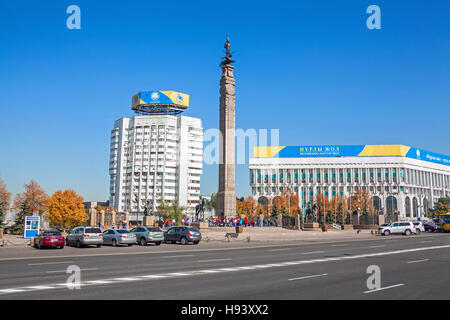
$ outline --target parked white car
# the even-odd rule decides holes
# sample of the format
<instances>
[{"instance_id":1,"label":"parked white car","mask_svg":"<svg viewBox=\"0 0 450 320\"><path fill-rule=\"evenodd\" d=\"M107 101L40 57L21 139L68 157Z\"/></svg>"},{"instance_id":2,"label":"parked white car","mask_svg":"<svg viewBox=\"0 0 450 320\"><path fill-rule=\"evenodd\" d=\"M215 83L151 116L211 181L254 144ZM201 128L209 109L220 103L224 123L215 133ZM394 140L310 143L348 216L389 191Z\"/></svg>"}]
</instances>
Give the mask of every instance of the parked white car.
<instances>
[{"instance_id":1,"label":"parked white car","mask_svg":"<svg viewBox=\"0 0 450 320\"><path fill-rule=\"evenodd\" d=\"M423 232L425 232L425 228L423 222L419 221L414 221L413 223L416 228L416 233ZM418 231L420 232L417 232Z\"/></svg>"},{"instance_id":2,"label":"parked white car","mask_svg":"<svg viewBox=\"0 0 450 320\"><path fill-rule=\"evenodd\" d=\"M402 234L407 235L416 234L416 226L411 222L394 222L386 226L382 226L378 228L379 233L385 236L387 236L391 234Z\"/></svg>"}]
</instances>

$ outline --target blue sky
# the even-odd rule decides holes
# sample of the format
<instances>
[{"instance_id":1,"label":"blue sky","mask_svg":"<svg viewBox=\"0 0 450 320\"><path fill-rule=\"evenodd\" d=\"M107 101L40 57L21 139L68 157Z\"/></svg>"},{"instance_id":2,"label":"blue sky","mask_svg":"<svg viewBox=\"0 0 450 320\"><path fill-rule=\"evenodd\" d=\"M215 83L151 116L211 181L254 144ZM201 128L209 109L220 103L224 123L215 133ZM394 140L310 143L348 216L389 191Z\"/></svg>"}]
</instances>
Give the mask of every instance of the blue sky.
<instances>
[{"instance_id":1,"label":"blue sky","mask_svg":"<svg viewBox=\"0 0 450 320\"><path fill-rule=\"evenodd\" d=\"M143 90L176 90L190 94L190 107L186 115L202 118L205 129L218 127L220 60L226 33L230 35L235 61L237 126L241 128L279 128L281 145L350 144L405 144L444 154L450 154L449 126L450 112L450 2L446 0L416 1L334 1L144 1L18 1L0 2L0 175L12 193L22 192L24 184L34 179L50 194L59 189L73 188L87 200L102 200L108 197L109 134L115 120L123 116L133 116L130 105L132 95ZM217 166L205 166L201 184L202 195L217 191ZM366 9L371 3L381 7L381 30L368 30ZM68 30L66 8L74 3L81 8L81 30ZM237 192L240 197L250 194L247 165L237 167Z\"/></svg>"}]
</instances>

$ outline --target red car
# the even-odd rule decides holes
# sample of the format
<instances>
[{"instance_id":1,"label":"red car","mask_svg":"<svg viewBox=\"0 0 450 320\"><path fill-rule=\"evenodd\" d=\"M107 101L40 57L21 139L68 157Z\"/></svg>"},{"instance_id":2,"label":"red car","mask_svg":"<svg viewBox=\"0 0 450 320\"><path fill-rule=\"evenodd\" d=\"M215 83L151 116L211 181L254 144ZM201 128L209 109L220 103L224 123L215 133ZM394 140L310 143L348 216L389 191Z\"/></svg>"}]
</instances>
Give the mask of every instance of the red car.
<instances>
[{"instance_id":1,"label":"red car","mask_svg":"<svg viewBox=\"0 0 450 320\"><path fill-rule=\"evenodd\" d=\"M60 249L64 248L65 240L64 236L62 236L60 232L56 230L44 230L35 238L34 239L34 247L40 249L46 247L53 247L60 248Z\"/></svg>"},{"instance_id":2,"label":"red car","mask_svg":"<svg viewBox=\"0 0 450 320\"><path fill-rule=\"evenodd\" d=\"M439 227L438 225L431 223L425 223L424 226L425 231L436 232L434 231L438 232L440 228Z\"/></svg>"}]
</instances>

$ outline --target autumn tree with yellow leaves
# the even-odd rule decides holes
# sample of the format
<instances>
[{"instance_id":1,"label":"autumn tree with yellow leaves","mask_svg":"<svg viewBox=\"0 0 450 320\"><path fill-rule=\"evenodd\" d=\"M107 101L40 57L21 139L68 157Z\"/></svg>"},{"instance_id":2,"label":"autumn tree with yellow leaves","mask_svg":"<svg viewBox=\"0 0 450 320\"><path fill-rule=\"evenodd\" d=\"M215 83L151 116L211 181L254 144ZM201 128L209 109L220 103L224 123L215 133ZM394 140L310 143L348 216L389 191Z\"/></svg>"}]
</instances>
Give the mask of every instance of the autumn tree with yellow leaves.
<instances>
[{"instance_id":1,"label":"autumn tree with yellow leaves","mask_svg":"<svg viewBox=\"0 0 450 320\"><path fill-rule=\"evenodd\" d=\"M67 190L63 191L59 190L50 197L47 202L47 207L50 224L54 228L61 230L67 230L75 226L83 224L88 220L88 216L84 210L83 197L79 196L74 190Z\"/></svg>"},{"instance_id":2,"label":"autumn tree with yellow leaves","mask_svg":"<svg viewBox=\"0 0 450 320\"><path fill-rule=\"evenodd\" d=\"M359 189L351 196L350 200L351 210L353 211L358 209L359 207L359 212L362 214L370 214L374 211L373 200L372 196L371 196L369 191L365 190Z\"/></svg>"},{"instance_id":3,"label":"autumn tree with yellow leaves","mask_svg":"<svg viewBox=\"0 0 450 320\"><path fill-rule=\"evenodd\" d=\"M15 198L13 202L13 208L17 209L21 208L26 201L30 209L33 214L38 214L42 216L42 213L45 212L48 196L44 190L40 186L38 183L32 180L29 184L24 184L25 192L16 194Z\"/></svg>"},{"instance_id":4,"label":"autumn tree with yellow leaves","mask_svg":"<svg viewBox=\"0 0 450 320\"><path fill-rule=\"evenodd\" d=\"M253 198L249 196L248 198L244 200L238 199L236 201L236 210L239 215L244 215L247 217L252 217L256 216L257 212L257 202Z\"/></svg>"},{"instance_id":5,"label":"autumn tree with yellow leaves","mask_svg":"<svg viewBox=\"0 0 450 320\"><path fill-rule=\"evenodd\" d=\"M299 203L299 199L298 195L293 192L292 190L285 188L280 195L276 196L272 201L272 207L276 207L276 211L284 212L292 216L296 214L298 211Z\"/></svg>"}]
</instances>

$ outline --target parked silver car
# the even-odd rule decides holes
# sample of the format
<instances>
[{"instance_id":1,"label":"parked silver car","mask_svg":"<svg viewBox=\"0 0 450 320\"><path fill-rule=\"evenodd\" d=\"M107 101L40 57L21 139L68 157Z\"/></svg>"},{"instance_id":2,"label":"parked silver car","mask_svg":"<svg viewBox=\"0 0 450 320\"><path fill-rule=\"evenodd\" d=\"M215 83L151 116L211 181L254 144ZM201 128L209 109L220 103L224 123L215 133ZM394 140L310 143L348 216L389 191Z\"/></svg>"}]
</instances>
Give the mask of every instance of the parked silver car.
<instances>
[{"instance_id":1,"label":"parked silver car","mask_svg":"<svg viewBox=\"0 0 450 320\"><path fill-rule=\"evenodd\" d=\"M132 229L131 233L135 234L137 242L143 246L147 245L148 242L154 243L156 245L160 245L164 240L164 232L158 227L143 226L139 226Z\"/></svg>"},{"instance_id":2,"label":"parked silver car","mask_svg":"<svg viewBox=\"0 0 450 320\"><path fill-rule=\"evenodd\" d=\"M100 228L94 227L78 227L71 230L70 232L66 237L66 246L75 245L80 248L81 247L89 245L95 245L100 248L103 243L103 234Z\"/></svg>"},{"instance_id":3,"label":"parked silver car","mask_svg":"<svg viewBox=\"0 0 450 320\"><path fill-rule=\"evenodd\" d=\"M132 233L131 234L128 230L116 229L109 229L103 232L103 244L111 244L112 246L116 246L122 244L127 244L128 246L132 246L136 241L136 235Z\"/></svg>"}]
</instances>

